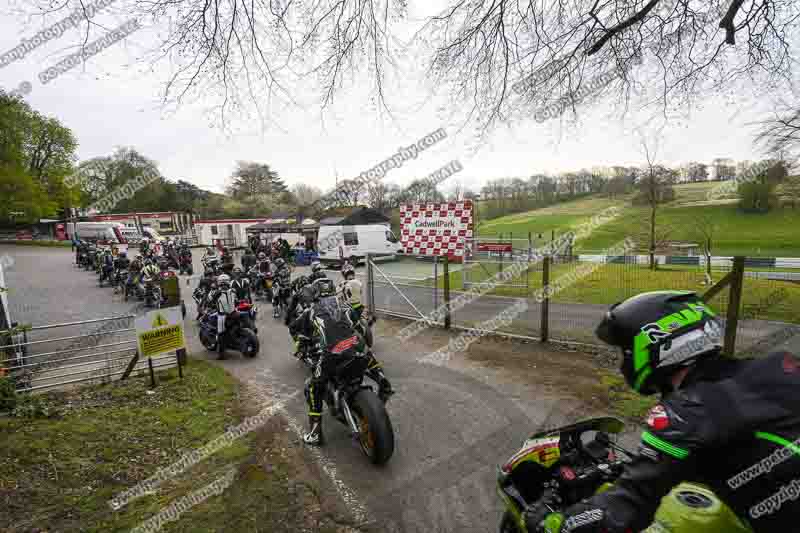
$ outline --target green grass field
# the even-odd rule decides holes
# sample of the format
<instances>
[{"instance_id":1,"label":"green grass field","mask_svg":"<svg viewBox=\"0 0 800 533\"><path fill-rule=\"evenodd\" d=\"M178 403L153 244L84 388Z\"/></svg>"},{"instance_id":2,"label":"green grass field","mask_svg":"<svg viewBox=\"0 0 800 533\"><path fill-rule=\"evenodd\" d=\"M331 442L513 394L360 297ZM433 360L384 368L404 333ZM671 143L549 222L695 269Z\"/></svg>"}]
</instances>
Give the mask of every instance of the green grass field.
<instances>
[{"instance_id":1,"label":"green grass field","mask_svg":"<svg viewBox=\"0 0 800 533\"><path fill-rule=\"evenodd\" d=\"M698 268L672 267L668 266L652 271L644 265L602 264L554 264L550 272L550 284L562 287L550 300L559 303L612 304L642 292L658 290L692 290L702 294L710 287L703 285L704 272ZM749 318L800 323L800 284L784 281L745 278L742 305L742 318ZM528 270L527 278L523 275L505 284L498 286L487 294L513 297L534 296L544 283L540 263L537 270ZM477 283L491 279L499 271L496 263L472 264L465 275L470 283ZM723 291L709 303L721 313L727 309L727 292ZM451 290L464 290L462 272L450 273ZM713 281L719 281L727 272L713 270ZM438 286L443 287L443 279Z\"/></svg>"},{"instance_id":2,"label":"green grass field","mask_svg":"<svg viewBox=\"0 0 800 533\"><path fill-rule=\"evenodd\" d=\"M657 218L657 228L669 228L667 236L668 240L700 243L703 237L699 230L701 218L708 218L714 226L713 255L742 255L755 256L800 257L800 210L775 209L765 214L752 214L739 211L735 204L725 203L713 205L686 205L705 200L707 192L719 184L711 183L682 184L675 187L676 200L660 207ZM577 251L601 251L619 242L628 236L634 237L646 247L645 229L648 223L649 212L647 208L630 206L630 195L613 200L605 197L590 197L531 211L479 222L478 235L482 237L527 238L529 231L534 235L534 246L548 240L553 230L558 235L587 222L592 216L613 205L619 206L623 211L618 218L596 229L586 238L577 243Z\"/></svg>"}]
</instances>

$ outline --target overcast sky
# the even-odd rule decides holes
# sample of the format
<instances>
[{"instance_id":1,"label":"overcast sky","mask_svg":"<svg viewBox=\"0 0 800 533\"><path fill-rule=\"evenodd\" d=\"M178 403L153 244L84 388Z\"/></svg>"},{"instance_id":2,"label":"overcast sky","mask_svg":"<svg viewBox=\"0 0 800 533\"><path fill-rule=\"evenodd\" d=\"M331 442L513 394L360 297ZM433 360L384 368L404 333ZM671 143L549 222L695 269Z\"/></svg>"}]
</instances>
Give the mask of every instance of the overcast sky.
<instances>
[{"instance_id":1,"label":"overcast sky","mask_svg":"<svg viewBox=\"0 0 800 533\"><path fill-rule=\"evenodd\" d=\"M507 176L528 176L536 172L555 172L601 165L630 165L643 163L639 137L630 129L638 123L636 114L624 121L608 119L607 106L581 107L582 118L580 127L563 130L558 119L539 124L533 121L494 131L487 143L475 151L471 129L459 131L461 123L440 111L448 102L430 95L429 88L417 72L418 58L408 57L389 89L392 117L375 107L364 84L355 83L340 93L334 105L323 113L310 91L297 90L298 105L277 104L270 113L274 123L263 126L255 119L231 119L232 133L224 133L206 113L210 103L201 99L170 110L159 104L167 69L152 69L140 58L156 44L158 28L143 20L143 28L44 85L37 75L74 51L84 34L74 28L0 70L0 86L11 91L27 80L32 88L26 98L33 108L59 119L74 132L80 144L78 154L81 159L110 154L118 146L131 146L158 163L163 174L170 179L183 179L220 193L237 160L251 160L270 164L288 184L303 182L325 189L333 187L336 173L340 179L353 177L391 156L398 149L443 126L449 137L401 168L391 170L385 179L404 185L458 158L465 170L449 179L477 188L488 179ZM731 157L737 160L758 159L752 145L753 127L746 124L760 118L768 103L741 94L733 102L715 98L706 99L690 120L667 127L657 156L662 163L675 164L693 160L709 162L716 157ZM25 19L18 10L25 0L3 0L0 9L0 54L62 17ZM94 21L110 30L128 20L119 3L97 14ZM90 42L106 33L100 27L91 27ZM412 13L412 27L421 18Z\"/></svg>"}]
</instances>

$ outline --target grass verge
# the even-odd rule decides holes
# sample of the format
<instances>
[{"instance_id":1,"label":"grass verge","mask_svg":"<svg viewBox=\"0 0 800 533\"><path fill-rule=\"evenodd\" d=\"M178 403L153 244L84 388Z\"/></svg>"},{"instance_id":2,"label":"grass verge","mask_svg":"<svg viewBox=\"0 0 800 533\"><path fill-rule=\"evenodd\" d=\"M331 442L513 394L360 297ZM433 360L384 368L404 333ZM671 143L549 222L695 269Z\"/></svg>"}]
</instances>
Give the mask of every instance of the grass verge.
<instances>
[{"instance_id":1,"label":"grass verge","mask_svg":"<svg viewBox=\"0 0 800 533\"><path fill-rule=\"evenodd\" d=\"M44 395L43 400L55 414L48 418L0 417L0 433L4 436L0 454L0 530L11 532L39 530L97 532L130 530L156 515L172 503L214 482L234 468L236 480L222 492L184 511L176 521L166 523L162 530L187 532L218 531L336 531L329 502L321 496L320 480L304 459L302 450L290 437L284 421L278 416L159 486L155 492L133 500L117 512L108 506L109 499L153 475L158 468L170 465L186 453L204 445L256 411L245 407L238 383L221 368L201 361L191 360L181 381L174 369L159 373L159 386L149 395L146 378Z\"/></svg>"},{"instance_id":2,"label":"grass verge","mask_svg":"<svg viewBox=\"0 0 800 533\"><path fill-rule=\"evenodd\" d=\"M71 241L58 241L36 240L0 240L0 244L8 245L29 246L54 247L71 247Z\"/></svg>"}]
</instances>

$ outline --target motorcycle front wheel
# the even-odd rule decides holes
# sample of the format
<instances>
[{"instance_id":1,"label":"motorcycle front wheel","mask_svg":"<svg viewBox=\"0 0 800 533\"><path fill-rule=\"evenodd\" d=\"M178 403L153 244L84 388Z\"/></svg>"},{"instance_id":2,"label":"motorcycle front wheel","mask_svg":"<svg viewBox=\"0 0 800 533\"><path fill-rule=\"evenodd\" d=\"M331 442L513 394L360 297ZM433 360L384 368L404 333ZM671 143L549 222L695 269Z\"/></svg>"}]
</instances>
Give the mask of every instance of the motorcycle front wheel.
<instances>
[{"instance_id":1,"label":"motorcycle front wheel","mask_svg":"<svg viewBox=\"0 0 800 533\"><path fill-rule=\"evenodd\" d=\"M370 389L361 389L353 398L352 406L359 429L359 444L363 453L376 465L384 465L393 454L395 446L393 428L385 407L376 394Z\"/></svg>"}]
</instances>

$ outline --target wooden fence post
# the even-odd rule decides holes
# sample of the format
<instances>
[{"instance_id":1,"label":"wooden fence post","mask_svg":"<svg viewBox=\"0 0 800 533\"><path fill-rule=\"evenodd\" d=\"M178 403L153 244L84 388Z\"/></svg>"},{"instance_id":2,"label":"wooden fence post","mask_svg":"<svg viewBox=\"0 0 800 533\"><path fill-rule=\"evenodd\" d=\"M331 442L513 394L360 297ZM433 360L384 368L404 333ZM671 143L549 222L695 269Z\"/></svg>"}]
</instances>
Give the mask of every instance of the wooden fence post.
<instances>
[{"instance_id":1,"label":"wooden fence post","mask_svg":"<svg viewBox=\"0 0 800 533\"><path fill-rule=\"evenodd\" d=\"M732 357L735 352L735 344L743 286L744 268L745 257L741 256L735 256L733 262L733 266L728 303L724 345L723 351L726 356Z\"/></svg>"}]
</instances>

